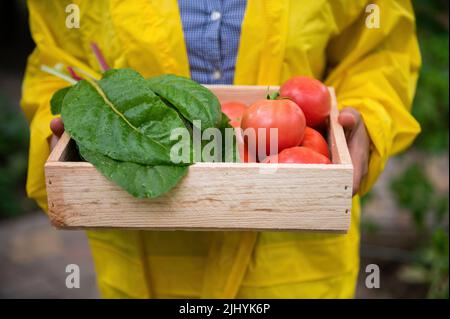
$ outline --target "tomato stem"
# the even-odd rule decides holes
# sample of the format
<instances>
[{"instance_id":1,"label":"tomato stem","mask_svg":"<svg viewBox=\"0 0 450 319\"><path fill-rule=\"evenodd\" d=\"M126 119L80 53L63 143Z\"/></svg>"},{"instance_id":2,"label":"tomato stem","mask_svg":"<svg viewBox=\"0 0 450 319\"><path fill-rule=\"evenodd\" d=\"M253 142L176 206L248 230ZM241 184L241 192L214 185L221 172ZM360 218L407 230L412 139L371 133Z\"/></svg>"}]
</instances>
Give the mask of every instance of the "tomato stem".
<instances>
[{"instance_id":1,"label":"tomato stem","mask_svg":"<svg viewBox=\"0 0 450 319\"><path fill-rule=\"evenodd\" d=\"M76 79L74 80L79 81L83 79L83 78L76 73L73 68L74 67L67 66L67 69L71 75L73 79Z\"/></svg>"},{"instance_id":2,"label":"tomato stem","mask_svg":"<svg viewBox=\"0 0 450 319\"><path fill-rule=\"evenodd\" d=\"M279 93L277 90L276 92L268 93L267 95L267 99L270 100L274 100L278 99L279 95Z\"/></svg>"}]
</instances>

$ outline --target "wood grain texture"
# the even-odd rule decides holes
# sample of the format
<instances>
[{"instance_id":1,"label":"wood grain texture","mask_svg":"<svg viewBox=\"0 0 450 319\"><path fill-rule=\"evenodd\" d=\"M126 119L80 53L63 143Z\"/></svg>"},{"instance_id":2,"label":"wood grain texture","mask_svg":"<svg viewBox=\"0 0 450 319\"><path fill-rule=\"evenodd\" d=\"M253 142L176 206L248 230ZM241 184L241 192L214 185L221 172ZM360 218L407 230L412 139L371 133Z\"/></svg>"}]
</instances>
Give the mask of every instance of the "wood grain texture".
<instances>
[{"instance_id":1,"label":"wood grain texture","mask_svg":"<svg viewBox=\"0 0 450 319\"><path fill-rule=\"evenodd\" d=\"M249 105L257 101L262 99L266 99L267 94L272 93L278 90L280 88L277 86L253 86L239 85L235 86L225 85L206 85L218 98L220 102L238 101Z\"/></svg>"},{"instance_id":2,"label":"wood grain texture","mask_svg":"<svg viewBox=\"0 0 450 319\"><path fill-rule=\"evenodd\" d=\"M342 129L337 123L336 113L330 117L330 128L329 132L334 165L311 164L208 163L198 163L190 167L187 176L169 193L157 199L136 199L101 175L89 162L68 162L72 147L69 136L65 134L53 151L45 167L50 219L55 227L67 229L83 229L106 228L175 230L287 230L291 231L304 230L347 232L350 222L352 174L353 170L348 154ZM268 87L246 87L210 86L220 100L236 100L251 103L266 96ZM337 113L335 102L333 106Z\"/></svg>"},{"instance_id":3,"label":"wood grain texture","mask_svg":"<svg viewBox=\"0 0 450 319\"><path fill-rule=\"evenodd\" d=\"M318 165L284 164L275 170L272 164L215 164L199 163L190 168L187 176L170 192L164 196L156 199L136 199L102 176L90 165L56 165L52 163L47 166L47 184L49 195L49 214L57 227L120 227L146 229L164 228L169 229L199 229L203 228L244 229L303 229L346 230L348 226L348 216L351 174L351 167L343 165Z\"/></svg>"},{"instance_id":4,"label":"wood grain texture","mask_svg":"<svg viewBox=\"0 0 450 319\"><path fill-rule=\"evenodd\" d=\"M339 112L336 99L335 93L333 88L329 88L332 101L331 102L331 109L329 123L329 129L328 140L332 158L333 163L348 164L352 164L351 158L348 149L344 132L343 127L339 124L338 120Z\"/></svg>"},{"instance_id":5,"label":"wood grain texture","mask_svg":"<svg viewBox=\"0 0 450 319\"><path fill-rule=\"evenodd\" d=\"M67 132L64 132L47 159L47 162L62 162L67 160L71 153L73 149L69 147L69 144L71 140L70 137Z\"/></svg>"}]
</instances>

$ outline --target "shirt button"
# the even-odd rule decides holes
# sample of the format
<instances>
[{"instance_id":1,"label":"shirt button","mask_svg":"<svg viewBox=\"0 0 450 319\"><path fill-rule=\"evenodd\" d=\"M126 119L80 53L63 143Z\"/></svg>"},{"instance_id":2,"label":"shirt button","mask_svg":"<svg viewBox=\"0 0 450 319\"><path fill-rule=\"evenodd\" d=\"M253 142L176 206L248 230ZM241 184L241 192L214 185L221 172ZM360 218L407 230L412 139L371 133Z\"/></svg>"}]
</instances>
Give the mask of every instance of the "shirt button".
<instances>
[{"instance_id":1,"label":"shirt button","mask_svg":"<svg viewBox=\"0 0 450 319\"><path fill-rule=\"evenodd\" d=\"M221 17L221 13L217 11L213 11L210 16L210 18L212 21L216 21L220 19Z\"/></svg>"},{"instance_id":2,"label":"shirt button","mask_svg":"<svg viewBox=\"0 0 450 319\"><path fill-rule=\"evenodd\" d=\"M221 72L218 70L214 71L214 72L212 76L214 80L217 80L221 78L222 76Z\"/></svg>"}]
</instances>

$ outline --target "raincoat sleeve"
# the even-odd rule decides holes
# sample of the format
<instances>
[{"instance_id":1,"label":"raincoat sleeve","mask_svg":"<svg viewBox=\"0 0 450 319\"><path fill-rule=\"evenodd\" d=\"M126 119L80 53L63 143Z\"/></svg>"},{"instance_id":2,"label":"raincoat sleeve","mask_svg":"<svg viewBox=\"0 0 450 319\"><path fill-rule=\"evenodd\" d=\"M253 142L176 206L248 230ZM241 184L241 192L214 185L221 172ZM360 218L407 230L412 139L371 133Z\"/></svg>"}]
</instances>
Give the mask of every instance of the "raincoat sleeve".
<instances>
[{"instance_id":1,"label":"raincoat sleeve","mask_svg":"<svg viewBox=\"0 0 450 319\"><path fill-rule=\"evenodd\" d=\"M335 87L339 108L350 106L358 110L361 114L371 140L371 147L368 173L362 182L360 194L368 192L384 168L388 157L404 150L411 144L420 131L420 126L410 113L421 61L415 27L415 18L410 1L374 1L375 5L369 6L357 20L351 21L348 16L351 12L338 7L340 1L333 1L337 33L330 41L327 52L330 70L326 83Z\"/></svg>"},{"instance_id":2,"label":"raincoat sleeve","mask_svg":"<svg viewBox=\"0 0 450 319\"><path fill-rule=\"evenodd\" d=\"M36 200L40 207L47 211L47 204L44 174L44 164L50 152L49 145L49 139L51 135L49 124L52 118L49 102L53 93L58 89L69 85L69 83L49 74L42 72L39 67L43 64L53 66L58 63L79 67L87 71L89 67L82 62L82 52L80 48L67 49L62 46L63 43L77 43L73 38L73 29L64 28L65 12L62 1L60 9L48 1L27 1L30 15L30 28L36 47L28 59L22 87L22 93L21 106L29 123L30 129L29 163L26 189L28 196ZM62 26L57 26L54 22L51 26L47 21L63 21ZM73 56L66 53L72 52Z\"/></svg>"}]
</instances>

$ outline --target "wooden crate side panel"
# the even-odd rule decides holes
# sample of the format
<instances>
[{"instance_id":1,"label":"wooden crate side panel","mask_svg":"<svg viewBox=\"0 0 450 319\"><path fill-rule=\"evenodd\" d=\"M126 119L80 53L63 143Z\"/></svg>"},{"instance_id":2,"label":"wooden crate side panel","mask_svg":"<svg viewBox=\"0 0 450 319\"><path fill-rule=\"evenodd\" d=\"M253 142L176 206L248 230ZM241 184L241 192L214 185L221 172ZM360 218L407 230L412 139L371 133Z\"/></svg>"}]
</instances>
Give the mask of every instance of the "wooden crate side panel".
<instances>
[{"instance_id":1,"label":"wooden crate side panel","mask_svg":"<svg viewBox=\"0 0 450 319\"><path fill-rule=\"evenodd\" d=\"M333 163L340 164L352 164L351 158L349 153L343 128L338 121L339 112L336 98L335 93L333 88L329 88L331 97L331 109L329 121L328 138L328 142L330 150Z\"/></svg>"},{"instance_id":2,"label":"wooden crate side panel","mask_svg":"<svg viewBox=\"0 0 450 319\"><path fill-rule=\"evenodd\" d=\"M54 225L61 228L93 228L97 227L155 229L240 229L329 230L344 231L348 229L351 200L351 167L331 165L325 169L316 164L300 170L296 167L281 168L275 173L261 173L258 166L242 167L249 164L238 164L234 167L229 165L210 166L195 165L191 167L187 176L168 195L155 199L136 199L102 176L91 165L85 167L48 165L46 169L49 194L49 215Z\"/></svg>"}]
</instances>

